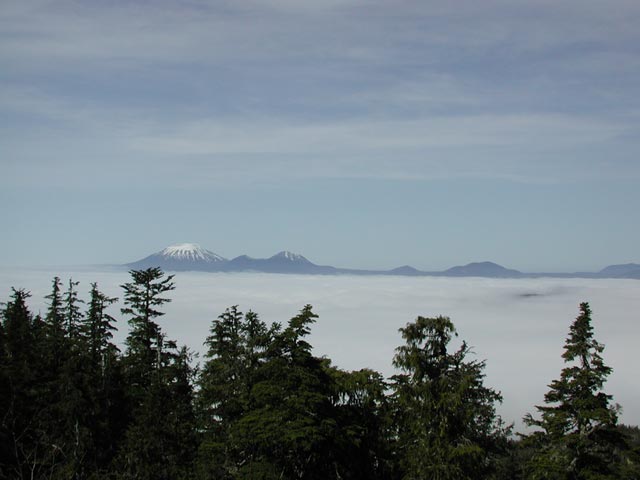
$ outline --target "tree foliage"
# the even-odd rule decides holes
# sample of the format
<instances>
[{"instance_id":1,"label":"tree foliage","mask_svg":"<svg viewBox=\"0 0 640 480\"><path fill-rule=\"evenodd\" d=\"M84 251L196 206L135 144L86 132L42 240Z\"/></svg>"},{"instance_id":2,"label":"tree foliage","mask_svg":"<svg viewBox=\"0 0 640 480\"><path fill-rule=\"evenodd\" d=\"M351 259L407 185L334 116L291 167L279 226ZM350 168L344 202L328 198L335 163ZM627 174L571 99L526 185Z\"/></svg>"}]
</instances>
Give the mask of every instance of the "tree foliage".
<instances>
[{"instance_id":1,"label":"tree foliage","mask_svg":"<svg viewBox=\"0 0 640 480\"><path fill-rule=\"evenodd\" d=\"M591 310L588 303L581 303L580 313L570 327L562 357L567 365L562 371L559 379L552 381L545 396L545 405L536 407L541 416L537 420L530 414L524 418L526 424L542 429L531 436L530 441L536 444L537 451L529 465L530 478L551 479L592 479L621 478L624 462L622 456L628 449L623 435L617 427L619 406L611 403L613 397L603 392L603 386L612 369L605 365L602 355L604 346L595 340L591 323Z\"/></svg>"},{"instance_id":2,"label":"tree foliage","mask_svg":"<svg viewBox=\"0 0 640 480\"><path fill-rule=\"evenodd\" d=\"M458 334L449 318L440 316L435 318L418 317L416 321L399 330L407 344L397 348L393 364L405 373L393 377L398 431L398 447L403 478L410 479L430 478L437 479L470 479L487 478L492 472L496 453L506 440L507 431L495 411L495 404L501 401L500 393L483 385L484 372L484 362L466 360L470 350L465 341L453 354L448 351L449 342Z\"/></svg>"},{"instance_id":3,"label":"tree foliage","mask_svg":"<svg viewBox=\"0 0 640 480\"><path fill-rule=\"evenodd\" d=\"M389 380L371 369L345 371L315 353L309 338L317 316L309 304L286 322L267 325L253 312L242 313L237 305L229 308L212 321L202 365L197 366L191 352L167 337L158 323L175 283L158 268L130 271L131 281L122 285L124 306L120 311L130 326L122 353L113 340L117 322L112 312L117 301L92 284L85 305L80 296L77 282L70 280L65 290L59 277L53 279L44 318L29 312L29 292L15 288L0 313L0 478L85 480L156 479L363 479L501 479L538 478L569 479L637 478L640 455L638 428L617 426L618 408L601 388L612 370L603 363L603 346L594 340L588 304L581 305L581 314L570 329L563 356L568 365L551 385L538 419L526 417L539 431L520 442L513 440L494 409L501 400L500 393L484 385L484 362L471 359L471 350L464 341L456 348L450 347L457 334L451 319L419 317L400 331L405 344L398 347L393 362L400 372Z\"/></svg>"}]
</instances>

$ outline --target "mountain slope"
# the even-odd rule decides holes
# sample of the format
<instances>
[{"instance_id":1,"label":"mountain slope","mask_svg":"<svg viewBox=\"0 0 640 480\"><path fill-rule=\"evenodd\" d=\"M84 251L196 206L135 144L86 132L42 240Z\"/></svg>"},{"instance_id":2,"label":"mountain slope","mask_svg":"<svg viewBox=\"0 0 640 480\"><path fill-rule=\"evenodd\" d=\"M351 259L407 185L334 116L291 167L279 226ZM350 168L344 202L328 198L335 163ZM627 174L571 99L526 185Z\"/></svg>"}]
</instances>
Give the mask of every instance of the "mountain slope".
<instances>
[{"instance_id":1,"label":"mountain slope","mask_svg":"<svg viewBox=\"0 0 640 480\"><path fill-rule=\"evenodd\" d=\"M611 265L606 267L598 272L598 276L606 277L611 278L640 278L640 264L630 263L626 264Z\"/></svg>"},{"instance_id":2,"label":"mountain slope","mask_svg":"<svg viewBox=\"0 0 640 480\"><path fill-rule=\"evenodd\" d=\"M156 253L135 262L127 264L126 266L133 269L140 269L154 267L158 267L168 271L213 271L220 270L222 266L228 263L228 260L218 254L202 248L198 244L190 243L183 243L170 246Z\"/></svg>"},{"instance_id":3,"label":"mountain slope","mask_svg":"<svg viewBox=\"0 0 640 480\"><path fill-rule=\"evenodd\" d=\"M265 259L254 258L243 255L235 258L228 262L226 266L226 271L252 271L272 273L322 274L333 273L337 270L333 267L323 266L316 265L301 255L286 251L282 251L269 258Z\"/></svg>"}]
</instances>

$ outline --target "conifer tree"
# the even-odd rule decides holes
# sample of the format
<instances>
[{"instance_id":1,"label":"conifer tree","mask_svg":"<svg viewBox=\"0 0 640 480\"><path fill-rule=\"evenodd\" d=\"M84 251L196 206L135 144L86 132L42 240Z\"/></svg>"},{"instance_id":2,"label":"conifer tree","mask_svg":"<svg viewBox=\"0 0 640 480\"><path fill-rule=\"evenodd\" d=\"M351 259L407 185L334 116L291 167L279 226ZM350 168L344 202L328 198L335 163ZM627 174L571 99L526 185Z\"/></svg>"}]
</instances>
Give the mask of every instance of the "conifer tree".
<instances>
[{"instance_id":1,"label":"conifer tree","mask_svg":"<svg viewBox=\"0 0 640 480\"><path fill-rule=\"evenodd\" d=\"M107 308L118 300L116 297L108 297L98 289L97 283L92 283L88 308L80 329L82 335L86 340L88 351L93 369L99 368L98 377L104 377L109 366L109 362L113 361L115 355L119 349L111 342L113 336L113 331L117 330L114 324L117 320L107 312Z\"/></svg>"},{"instance_id":2,"label":"conifer tree","mask_svg":"<svg viewBox=\"0 0 640 480\"><path fill-rule=\"evenodd\" d=\"M526 424L540 428L540 432L533 434L528 440L539 448L529 465L530 479L608 479L621 478L622 453L627 449L624 438L617 426L619 407L611 403L612 396L603 392L602 388L612 369L605 364L602 355L604 346L595 340L591 323L591 310L588 303L580 303L580 313L569 329L562 356L567 365L561 372L560 378L549 385L550 389L545 395L545 405L536 407L541 416L538 420L529 414L524 419Z\"/></svg>"},{"instance_id":3,"label":"conifer tree","mask_svg":"<svg viewBox=\"0 0 640 480\"><path fill-rule=\"evenodd\" d=\"M237 474L237 478L325 479L335 475L334 465L336 424L332 402L332 395L335 390L325 360L312 355L311 346L306 339L317 316L307 304L297 316L293 317L284 330L277 332L266 353L265 361L256 373L256 382L252 389L249 409L237 423L232 432L239 451L243 453L245 460Z\"/></svg>"},{"instance_id":4,"label":"conifer tree","mask_svg":"<svg viewBox=\"0 0 640 480\"><path fill-rule=\"evenodd\" d=\"M126 478L149 480L185 480L193 478L197 448L195 432L195 417L193 406L192 369L189 364L189 354L185 348L176 351L174 342L163 341L163 362L155 371L138 404L132 406L132 418L122 443L118 461L118 468Z\"/></svg>"},{"instance_id":5,"label":"conifer tree","mask_svg":"<svg viewBox=\"0 0 640 480\"><path fill-rule=\"evenodd\" d=\"M129 321L131 328L126 341L127 347L124 363L128 389L127 394L131 418L117 460L118 468L126 478L167 480L171 479L192 478L196 446L192 428L186 427L193 424L193 395L190 369L186 352L180 353L175 342L167 339L154 319L165 314L158 308L171 300L162 295L175 288L172 275L166 276L160 268L150 268L145 270L131 270L132 282L123 285L125 308L121 309L122 313L130 316Z\"/></svg>"},{"instance_id":6,"label":"conifer tree","mask_svg":"<svg viewBox=\"0 0 640 480\"><path fill-rule=\"evenodd\" d=\"M38 478L46 472L54 469L61 460L61 452L52 440L45 412L47 408L48 394L43 373L46 368L46 360L42 359L41 336L44 332L42 320L38 317L33 317L26 303L30 295L26 290L14 289L11 298L1 313L4 335L4 351L5 373L7 396L2 404L4 409L1 413L1 435L8 443L7 450L10 455L1 459L0 471L8 478Z\"/></svg>"},{"instance_id":7,"label":"conifer tree","mask_svg":"<svg viewBox=\"0 0 640 480\"><path fill-rule=\"evenodd\" d=\"M337 423L336 440L330 460L334 461L336 477L343 479L381 479L390 480L398 477L391 448L393 437L390 403L386 394L388 386L380 373L369 369L364 369L357 371L345 371L332 367L329 371L335 385L333 399L334 417Z\"/></svg>"},{"instance_id":8,"label":"conifer tree","mask_svg":"<svg viewBox=\"0 0 640 480\"><path fill-rule=\"evenodd\" d=\"M0 318L0 419L4 419L0 423L0 478L6 478L9 476L7 468L11 461L12 453L10 449L10 438L4 420L9 411L11 390L9 383L9 366L6 348L6 338L3 323Z\"/></svg>"},{"instance_id":9,"label":"conifer tree","mask_svg":"<svg viewBox=\"0 0 640 480\"><path fill-rule=\"evenodd\" d=\"M79 331L79 327L82 319L82 315L79 304L84 303L84 301L78 298L78 292L76 288L80 283L69 278L68 287L64 295L64 309L65 327L68 337L74 341L78 339Z\"/></svg>"},{"instance_id":10,"label":"conifer tree","mask_svg":"<svg viewBox=\"0 0 640 480\"><path fill-rule=\"evenodd\" d=\"M108 309L118 298L109 297L100 291L96 283L92 283L86 313L81 320L79 333L85 347L81 356L83 363L81 367L86 374L86 393L88 400L87 426L91 433L87 450L88 462L94 471L103 471L108 468L117 450L117 445L122 439L124 428L123 420L128 418L122 413L125 408L122 375L118 347L112 343L113 333L116 329L114 317L108 313Z\"/></svg>"},{"instance_id":11,"label":"conifer tree","mask_svg":"<svg viewBox=\"0 0 640 480\"><path fill-rule=\"evenodd\" d=\"M49 363L49 371L54 377L58 375L59 370L64 362L67 351L67 343L65 337L65 325L64 302L61 289L62 285L60 278L56 276L52 282L52 290L50 294L45 297L49 302L48 308L44 321L45 352L42 353L47 359Z\"/></svg>"},{"instance_id":12,"label":"conifer tree","mask_svg":"<svg viewBox=\"0 0 640 480\"><path fill-rule=\"evenodd\" d=\"M453 324L448 317L427 318L419 317L400 331L407 344L397 348L394 363L403 373L394 377L393 396L396 404L398 436L397 446L401 470L405 479L475 479L488 478L493 469L495 456L504 442L507 431L495 411L495 404L501 401L501 394L483 384L484 372L484 362L466 360L470 350L465 341L455 353L449 353L448 344L457 334Z\"/></svg>"},{"instance_id":13,"label":"conifer tree","mask_svg":"<svg viewBox=\"0 0 640 480\"><path fill-rule=\"evenodd\" d=\"M237 443L231 438L231 432L238 421L248 410L250 403L250 397L258 368L264 362L266 349L272 339L272 333L254 312L249 312L245 315L235 306L231 306L212 323L209 335L205 343L207 347L206 360L199 377L200 390L198 397L199 412L202 431L200 451L200 465L201 475L213 478L222 478L238 469L238 465L242 460L235 448Z\"/></svg>"},{"instance_id":14,"label":"conifer tree","mask_svg":"<svg viewBox=\"0 0 640 480\"><path fill-rule=\"evenodd\" d=\"M41 392L46 398L46 403L40 411L38 417L38 427L47 433L48 440L56 446L61 458L69 458L68 451L72 442L70 424L73 410L78 398L75 382L78 373L75 369L76 360L73 355L78 352L69 336L66 299L70 293L63 293L61 280L56 275L52 282L51 293L45 297L48 301L48 307L40 337L36 343L39 350L37 354L47 367L42 370L39 385ZM70 280L70 287L74 286Z\"/></svg>"},{"instance_id":15,"label":"conifer tree","mask_svg":"<svg viewBox=\"0 0 640 480\"><path fill-rule=\"evenodd\" d=\"M171 300L162 296L167 292L172 291L175 287L173 280L173 275L166 276L160 268L156 267L143 270L133 270L129 272L132 278L132 282L123 284L125 308L121 309L122 314L130 316L129 320L130 330L126 340L127 350L127 367L130 375L134 375L131 381L143 387L148 385L151 379L152 372L160 366L161 360L162 338L160 328L155 319L165 314L157 309Z\"/></svg>"},{"instance_id":16,"label":"conifer tree","mask_svg":"<svg viewBox=\"0 0 640 480\"><path fill-rule=\"evenodd\" d=\"M92 398L90 390L90 377L91 373L84 341L80 334L80 323L83 317L78 304L85 303L78 298L77 287L80 283L70 279L66 291L61 295L59 281L56 276L53 283L53 291L48 297L50 304L47 316L49 320L45 345L59 345L63 350L55 362L60 362L58 368L50 369L48 381L46 385L48 393L48 405L44 411L45 427L49 434L51 441L59 449L62 459L57 468L59 475L74 479L85 478L90 467L90 462L87 457L93 448L91 425L93 410ZM60 343L60 322L61 318L64 337Z\"/></svg>"}]
</instances>

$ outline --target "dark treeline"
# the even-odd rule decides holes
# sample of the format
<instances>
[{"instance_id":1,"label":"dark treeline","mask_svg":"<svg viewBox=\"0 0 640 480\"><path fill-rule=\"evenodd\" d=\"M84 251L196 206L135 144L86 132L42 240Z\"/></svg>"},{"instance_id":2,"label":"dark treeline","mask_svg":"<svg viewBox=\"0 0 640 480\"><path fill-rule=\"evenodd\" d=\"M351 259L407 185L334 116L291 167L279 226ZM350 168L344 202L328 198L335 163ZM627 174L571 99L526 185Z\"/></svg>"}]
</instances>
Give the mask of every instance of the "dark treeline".
<instances>
[{"instance_id":1,"label":"dark treeline","mask_svg":"<svg viewBox=\"0 0 640 480\"><path fill-rule=\"evenodd\" d=\"M585 302L570 328L563 356L567 366L549 386L543 405L524 419L534 433L516 436L495 412L502 395L484 384L484 362L470 359L468 344L452 349L449 342L458 334L448 317L418 318L400 330L404 343L397 348L393 361L399 373L388 379L373 370L345 371L332 365L330 359L315 357L307 338L317 317L309 304L287 323L267 325L254 312L243 313L234 305L212 322L201 365L195 368L189 351L164 335L157 321L175 283L158 268L131 272L131 282L124 284L121 314L130 324L123 352L111 341L116 322L112 310L117 299L106 296L93 283L86 304L78 298L78 283L54 278L45 315L33 315L27 307L29 292L15 289L2 307L0 327L0 477L10 479L523 479L587 479L640 478L640 433L638 428L618 425L618 407L602 388L611 370L602 359L603 346L594 339L589 306Z\"/></svg>"}]
</instances>

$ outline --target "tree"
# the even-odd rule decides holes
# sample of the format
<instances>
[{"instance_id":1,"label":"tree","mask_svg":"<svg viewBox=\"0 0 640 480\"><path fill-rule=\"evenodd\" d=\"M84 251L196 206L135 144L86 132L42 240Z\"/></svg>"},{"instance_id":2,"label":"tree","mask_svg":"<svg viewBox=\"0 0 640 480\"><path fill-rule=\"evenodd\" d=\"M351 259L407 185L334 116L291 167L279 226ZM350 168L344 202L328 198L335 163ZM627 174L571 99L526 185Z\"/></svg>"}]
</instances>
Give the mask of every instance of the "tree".
<instances>
[{"instance_id":1,"label":"tree","mask_svg":"<svg viewBox=\"0 0 640 480\"><path fill-rule=\"evenodd\" d=\"M76 288L80 282L69 279L68 287L64 297L64 312L67 336L75 343L78 338L79 330L79 326L82 319L82 314L78 304L85 303L78 298L78 292Z\"/></svg>"},{"instance_id":2,"label":"tree","mask_svg":"<svg viewBox=\"0 0 640 480\"><path fill-rule=\"evenodd\" d=\"M49 395L47 379L44 375L46 368L46 359L42 357L41 340L45 331L42 320L38 317L33 317L26 303L31 294L21 289L14 289L11 298L1 313L4 335L4 363L5 397L1 403L4 411L0 412L0 435L8 444L0 460L0 473L10 478L38 478L46 472L54 469L60 463L62 456L59 448L52 439L50 424L47 416Z\"/></svg>"},{"instance_id":3,"label":"tree","mask_svg":"<svg viewBox=\"0 0 640 480\"><path fill-rule=\"evenodd\" d=\"M116 297L108 297L98 289L97 283L91 283L90 299L87 312L83 320L80 328L82 336L86 341L88 348L88 352L93 369L99 369L99 374L94 376L100 377L104 377L109 366L109 362L112 361L119 349L111 342L113 335L113 331L118 330L114 325L115 321L114 317L107 313L107 308L118 300Z\"/></svg>"},{"instance_id":4,"label":"tree","mask_svg":"<svg viewBox=\"0 0 640 480\"><path fill-rule=\"evenodd\" d=\"M192 479L194 475L194 462L196 455L195 418L193 407L192 369L189 364L189 354L185 347L175 352L175 347L166 350L165 360L153 376L139 403L133 406L133 416L122 442L118 461L120 470L126 478L149 480L167 480Z\"/></svg>"},{"instance_id":5,"label":"tree","mask_svg":"<svg viewBox=\"0 0 640 480\"><path fill-rule=\"evenodd\" d=\"M268 329L255 313L250 311L245 316L236 306L232 306L214 320L205 344L207 347L206 360L198 380L200 386L198 400L201 427L200 466L201 474L209 478L223 478L234 473L245 460L237 450L237 443L234 439L232 433L237 423L250 408L251 394L259 367L264 363L267 349L277 328Z\"/></svg>"},{"instance_id":6,"label":"tree","mask_svg":"<svg viewBox=\"0 0 640 480\"><path fill-rule=\"evenodd\" d=\"M604 346L595 340L591 323L591 310L588 303L580 303L580 313L569 329L562 357L567 365L561 372L560 378L549 385L550 389L545 395L545 406L535 406L542 417L535 419L530 413L523 419L528 426L538 427L542 430L532 434L528 440L536 445L537 449L529 466L530 479L563 479L567 480L621 478L622 454L627 448L623 435L617 427L619 406L611 403L612 397L601 390L612 369L605 365L602 356Z\"/></svg>"},{"instance_id":7,"label":"tree","mask_svg":"<svg viewBox=\"0 0 640 480\"><path fill-rule=\"evenodd\" d=\"M229 438L230 428L244 412L247 402L243 353L245 345L242 336L242 315L237 306L232 306L214 320L210 329L210 334L204 343L207 347L206 360L198 380L200 388L198 398L200 422L202 429L199 453L199 468L201 476L205 478L226 478L236 469L232 443Z\"/></svg>"},{"instance_id":8,"label":"tree","mask_svg":"<svg viewBox=\"0 0 640 480\"><path fill-rule=\"evenodd\" d=\"M132 281L121 286L125 290L124 301L126 307L121 309L122 314L130 315L129 324L131 328L126 340L127 350L127 365L129 372L133 377L131 380L142 387L148 385L151 379L152 372L160 366L160 361L162 345L162 338L159 325L153 320L165 314L157 308L172 300L161 295L176 288L173 282L173 274L164 278L164 272L158 267L141 270L130 270Z\"/></svg>"},{"instance_id":9,"label":"tree","mask_svg":"<svg viewBox=\"0 0 640 480\"><path fill-rule=\"evenodd\" d=\"M151 268L144 270L131 270L132 282L123 285L125 308L121 309L122 313L130 315L129 324L131 328L126 341L127 351L123 360L128 388L127 394L131 418L118 457L118 468L127 478L148 479L169 479L192 478L194 453L196 448L193 432L193 395L190 368L186 350L178 351L175 341L167 339L154 319L164 315L158 308L171 300L162 296L175 288L172 275L166 276L160 268Z\"/></svg>"},{"instance_id":10,"label":"tree","mask_svg":"<svg viewBox=\"0 0 640 480\"><path fill-rule=\"evenodd\" d=\"M388 386L380 373L369 369L364 369L357 371L344 371L334 367L328 369L335 386L332 403L337 426L336 433L336 440L332 457L335 464L336 479L382 479L389 480L397 477L393 463L392 448L392 424L390 403L385 393Z\"/></svg>"},{"instance_id":11,"label":"tree","mask_svg":"<svg viewBox=\"0 0 640 480\"><path fill-rule=\"evenodd\" d=\"M78 332L84 346L78 356L81 363L77 369L85 375L85 394L88 399L84 420L91 433L90 438L86 440L87 462L94 471L103 471L109 468L110 464L116 453L118 444L122 439L125 427L124 422L128 418L123 412L127 409L124 400L124 388L118 347L112 341L116 321L114 317L108 313L108 308L117 301L117 298L109 297L100 291L96 283L92 283L86 313L81 319Z\"/></svg>"},{"instance_id":12,"label":"tree","mask_svg":"<svg viewBox=\"0 0 640 480\"><path fill-rule=\"evenodd\" d=\"M55 276L52 282L52 290L50 294L44 297L50 302L44 320L44 344L45 351L41 354L48 360L49 366L49 372L54 378L58 375L67 354L67 342L65 336L65 323L64 302L61 290L62 284L59 277Z\"/></svg>"},{"instance_id":13,"label":"tree","mask_svg":"<svg viewBox=\"0 0 640 480\"><path fill-rule=\"evenodd\" d=\"M277 329L265 354L265 359L256 372L254 385L251 390L249 407L232 429L235 445L245 460L238 470L237 478L323 479L335 476L334 460L335 456L336 426L332 398L335 389L326 360L312 355L311 346L306 339L317 316L307 304L297 316L293 317L283 331Z\"/></svg>"},{"instance_id":14,"label":"tree","mask_svg":"<svg viewBox=\"0 0 640 480\"><path fill-rule=\"evenodd\" d=\"M483 385L485 362L465 360L470 351L465 341L455 353L448 353L448 344L457 333L449 318L440 316L436 318L418 317L415 322L399 330L407 343L397 348L393 364L404 373L393 377L393 398L396 405L397 429L397 446L400 465L404 479L472 479L487 478L493 469L495 457L505 443L507 431L495 411L495 404L501 401L501 395L496 391Z\"/></svg>"},{"instance_id":15,"label":"tree","mask_svg":"<svg viewBox=\"0 0 640 480\"><path fill-rule=\"evenodd\" d=\"M7 469L12 462L12 453L10 448L11 440L5 424L6 415L9 411L11 394L9 371L9 364L7 356L7 351L6 338L2 321L0 321L0 419L2 419L0 422L0 478L9 476Z\"/></svg>"}]
</instances>

